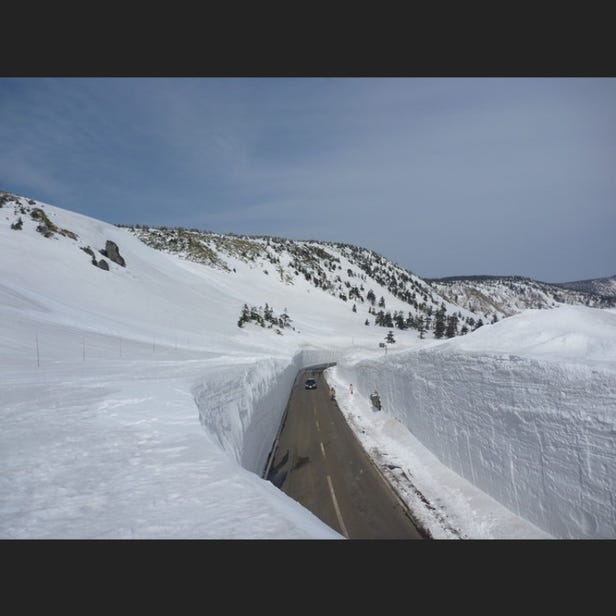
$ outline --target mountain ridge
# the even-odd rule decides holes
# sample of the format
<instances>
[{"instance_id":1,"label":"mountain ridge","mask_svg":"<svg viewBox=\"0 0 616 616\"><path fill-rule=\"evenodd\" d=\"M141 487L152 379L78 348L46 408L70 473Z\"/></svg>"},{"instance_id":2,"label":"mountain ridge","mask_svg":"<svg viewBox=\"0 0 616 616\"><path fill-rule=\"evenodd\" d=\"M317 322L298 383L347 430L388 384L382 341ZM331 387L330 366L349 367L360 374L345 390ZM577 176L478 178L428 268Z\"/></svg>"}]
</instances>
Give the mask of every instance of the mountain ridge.
<instances>
[{"instance_id":1,"label":"mountain ridge","mask_svg":"<svg viewBox=\"0 0 616 616\"><path fill-rule=\"evenodd\" d=\"M278 236L219 233L194 228L117 224L111 226L126 230L151 248L233 275L241 264L283 284L290 289L301 283L336 298L349 309L349 317L367 326L377 326L393 330L416 330L419 336L452 337L465 334L483 325L518 313L523 310L553 308L565 303L603 308L616 306L616 299L589 291L536 281L526 277L482 275L423 278L372 250L348 243L316 240L293 240ZM16 232L31 227L44 237L70 241L91 257L91 263L105 270L109 265L100 255L108 257L107 247L97 246L98 255L90 245L80 245L80 238L71 230L56 226L46 215L44 202L0 190L0 209L10 215L4 215ZM254 297L246 297L244 309L231 317L242 327L247 311L262 315L264 301L268 310L267 299L259 301Z\"/></svg>"},{"instance_id":2,"label":"mountain ridge","mask_svg":"<svg viewBox=\"0 0 616 616\"><path fill-rule=\"evenodd\" d=\"M552 284L568 289L584 291L608 297L616 297L616 274L612 276L561 283L552 283Z\"/></svg>"},{"instance_id":3,"label":"mountain ridge","mask_svg":"<svg viewBox=\"0 0 616 616\"><path fill-rule=\"evenodd\" d=\"M439 277L423 277L424 280L431 283L443 283L461 281L509 280L530 281L538 282L542 284L576 290L582 290L599 295L609 296L616 293L603 293L592 289L594 285L600 283L616 283L616 274L612 276L566 282L547 282L527 276L517 275L502 275L488 274L474 275L458 275Z\"/></svg>"},{"instance_id":4,"label":"mountain ridge","mask_svg":"<svg viewBox=\"0 0 616 616\"><path fill-rule=\"evenodd\" d=\"M591 290L589 285L579 288L573 288L565 284L547 283L523 276L510 275L506 276L490 275L468 275L425 279L429 284L441 295L492 322L499 319L508 317L527 309L539 309L554 308L561 304L580 305L597 308L611 308L616 306L616 293L612 295L599 294Z\"/></svg>"},{"instance_id":5,"label":"mountain ridge","mask_svg":"<svg viewBox=\"0 0 616 616\"><path fill-rule=\"evenodd\" d=\"M265 275L279 276L281 281L289 285L302 278L311 285L351 305L354 312L363 307L368 324L400 329L434 330L437 338L441 334L450 337L466 333L482 325L473 313L434 292L427 283L415 274L372 250L347 243L312 240L292 240L275 236L223 234L195 229L164 227L126 226L139 239L153 248L177 254L186 259L206 264L231 272L224 258L235 257L256 268L261 268ZM437 329L437 322L444 322L443 333Z\"/></svg>"}]
</instances>

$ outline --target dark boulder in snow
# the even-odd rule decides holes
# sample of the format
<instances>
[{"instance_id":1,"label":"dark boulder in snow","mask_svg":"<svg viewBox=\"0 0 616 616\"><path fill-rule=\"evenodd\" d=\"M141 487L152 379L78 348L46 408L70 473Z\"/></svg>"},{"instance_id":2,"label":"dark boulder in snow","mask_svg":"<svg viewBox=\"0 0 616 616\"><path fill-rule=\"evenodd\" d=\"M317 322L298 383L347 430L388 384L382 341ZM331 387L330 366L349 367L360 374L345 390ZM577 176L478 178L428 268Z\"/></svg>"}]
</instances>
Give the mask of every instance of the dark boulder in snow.
<instances>
[{"instance_id":1,"label":"dark boulder in snow","mask_svg":"<svg viewBox=\"0 0 616 616\"><path fill-rule=\"evenodd\" d=\"M106 242L105 249L100 251L103 255L107 257L112 261L124 267L125 267L125 259L120 255L118 245L108 239Z\"/></svg>"},{"instance_id":2,"label":"dark boulder in snow","mask_svg":"<svg viewBox=\"0 0 616 616\"><path fill-rule=\"evenodd\" d=\"M97 264L98 267L104 270L109 271L109 264L103 259L101 259Z\"/></svg>"}]
</instances>

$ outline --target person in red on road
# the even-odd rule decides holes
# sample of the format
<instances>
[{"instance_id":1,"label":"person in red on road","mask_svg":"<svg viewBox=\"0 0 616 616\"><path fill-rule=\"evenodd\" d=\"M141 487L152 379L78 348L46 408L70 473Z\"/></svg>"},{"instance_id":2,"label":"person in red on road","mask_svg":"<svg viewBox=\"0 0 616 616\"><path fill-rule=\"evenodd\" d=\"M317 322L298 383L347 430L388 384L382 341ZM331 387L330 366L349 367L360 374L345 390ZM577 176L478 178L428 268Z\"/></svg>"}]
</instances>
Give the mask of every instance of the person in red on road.
<instances>
[{"instance_id":1,"label":"person in red on road","mask_svg":"<svg viewBox=\"0 0 616 616\"><path fill-rule=\"evenodd\" d=\"M332 387L330 387L330 392L329 390L331 400L335 400L335 389Z\"/></svg>"}]
</instances>

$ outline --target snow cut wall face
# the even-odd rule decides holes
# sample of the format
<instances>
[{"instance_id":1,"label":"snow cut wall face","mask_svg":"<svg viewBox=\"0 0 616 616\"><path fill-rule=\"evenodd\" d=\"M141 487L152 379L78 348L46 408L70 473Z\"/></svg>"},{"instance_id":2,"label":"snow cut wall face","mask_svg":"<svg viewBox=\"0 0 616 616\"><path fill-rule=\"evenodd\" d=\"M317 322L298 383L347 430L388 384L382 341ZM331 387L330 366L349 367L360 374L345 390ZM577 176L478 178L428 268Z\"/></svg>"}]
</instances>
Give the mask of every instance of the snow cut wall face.
<instances>
[{"instance_id":1,"label":"snow cut wall face","mask_svg":"<svg viewBox=\"0 0 616 616\"><path fill-rule=\"evenodd\" d=\"M193 396L199 411L200 422L207 433L244 468L261 475L275 439L295 380L299 371L307 366L336 361L338 354L332 351L315 349L301 351L294 355L291 362L280 359L265 359L246 364L226 368L217 373L207 375L193 390Z\"/></svg>"},{"instance_id":2,"label":"snow cut wall face","mask_svg":"<svg viewBox=\"0 0 616 616\"><path fill-rule=\"evenodd\" d=\"M508 355L465 353L430 349L378 361L366 361L353 365L338 364L338 373L355 386L366 397L376 388L380 393L384 411L392 414L445 464L511 510L557 538L616 538L616 378L613 372L593 369L586 366L548 362Z\"/></svg>"}]
</instances>

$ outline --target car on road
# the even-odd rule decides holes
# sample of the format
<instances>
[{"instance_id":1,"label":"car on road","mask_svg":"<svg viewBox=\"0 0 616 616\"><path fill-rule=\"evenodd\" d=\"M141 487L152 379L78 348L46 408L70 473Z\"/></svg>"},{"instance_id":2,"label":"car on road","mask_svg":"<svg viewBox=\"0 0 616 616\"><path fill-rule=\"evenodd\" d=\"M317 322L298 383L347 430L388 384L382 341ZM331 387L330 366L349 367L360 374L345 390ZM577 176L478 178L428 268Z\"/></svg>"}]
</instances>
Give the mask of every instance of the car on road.
<instances>
[{"instance_id":1,"label":"car on road","mask_svg":"<svg viewBox=\"0 0 616 616\"><path fill-rule=\"evenodd\" d=\"M315 379L311 378L310 378L305 381L305 388L306 390L311 389L316 389L317 387L317 383Z\"/></svg>"}]
</instances>

